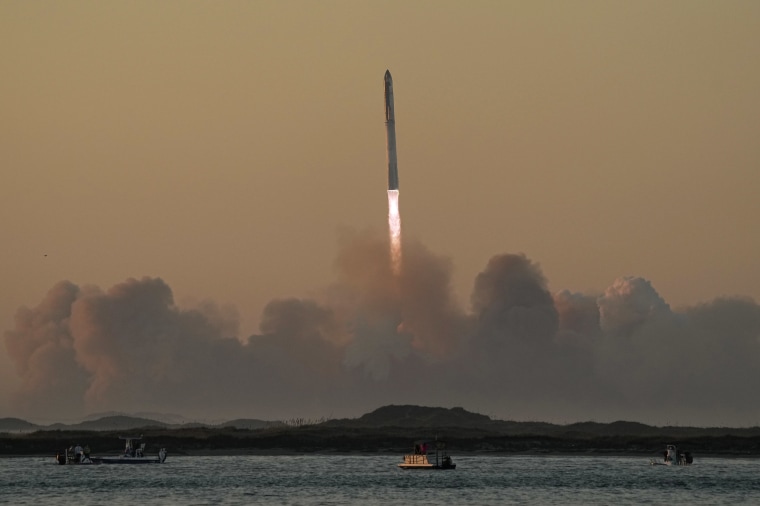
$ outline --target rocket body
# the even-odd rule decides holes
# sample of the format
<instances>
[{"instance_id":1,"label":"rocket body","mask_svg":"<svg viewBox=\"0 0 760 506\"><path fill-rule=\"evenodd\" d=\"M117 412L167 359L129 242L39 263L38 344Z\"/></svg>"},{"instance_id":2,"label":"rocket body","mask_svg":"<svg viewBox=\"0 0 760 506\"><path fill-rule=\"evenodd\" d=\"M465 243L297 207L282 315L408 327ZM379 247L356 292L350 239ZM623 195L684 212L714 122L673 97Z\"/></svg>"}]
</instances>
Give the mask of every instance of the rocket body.
<instances>
[{"instance_id":1,"label":"rocket body","mask_svg":"<svg viewBox=\"0 0 760 506\"><path fill-rule=\"evenodd\" d=\"M392 77L390 73L387 69L384 77L385 85L385 104L386 126L387 150L388 172L388 190L399 190L396 143L394 103Z\"/></svg>"}]
</instances>

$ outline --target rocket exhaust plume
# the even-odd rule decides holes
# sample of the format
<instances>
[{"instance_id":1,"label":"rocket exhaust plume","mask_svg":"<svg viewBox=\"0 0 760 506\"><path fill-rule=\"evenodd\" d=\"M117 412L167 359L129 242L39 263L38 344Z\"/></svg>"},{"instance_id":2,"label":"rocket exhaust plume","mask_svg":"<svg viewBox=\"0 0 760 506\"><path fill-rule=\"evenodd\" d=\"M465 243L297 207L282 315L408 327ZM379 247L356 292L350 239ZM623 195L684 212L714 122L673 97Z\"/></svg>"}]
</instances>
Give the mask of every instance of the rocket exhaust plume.
<instances>
[{"instance_id":1,"label":"rocket exhaust plume","mask_svg":"<svg viewBox=\"0 0 760 506\"><path fill-rule=\"evenodd\" d=\"M388 190L388 201L389 211L388 216L390 239L391 264L394 274L399 274L401 258L401 227L398 203L398 198L399 194L398 190Z\"/></svg>"},{"instance_id":2,"label":"rocket exhaust plume","mask_svg":"<svg viewBox=\"0 0 760 506\"><path fill-rule=\"evenodd\" d=\"M398 203L399 193L399 188L396 147L395 118L392 77L387 69L384 78L387 151L388 171L388 198L389 212L388 216L390 237L391 259L393 272L398 274L401 260L401 227Z\"/></svg>"}]
</instances>

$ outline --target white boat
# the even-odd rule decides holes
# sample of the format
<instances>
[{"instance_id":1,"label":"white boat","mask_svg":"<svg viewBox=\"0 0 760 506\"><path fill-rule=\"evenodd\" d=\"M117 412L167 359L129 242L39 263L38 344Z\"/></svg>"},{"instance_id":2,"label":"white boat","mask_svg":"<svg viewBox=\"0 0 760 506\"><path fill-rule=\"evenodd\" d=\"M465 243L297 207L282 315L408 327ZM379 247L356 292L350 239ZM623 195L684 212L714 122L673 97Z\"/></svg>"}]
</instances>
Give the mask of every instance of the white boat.
<instances>
[{"instance_id":1,"label":"white boat","mask_svg":"<svg viewBox=\"0 0 760 506\"><path fill-rule=\"evenodd\" d=\"M97 457L89 457L94 464L155 464L164 463L166 459L167 453L165 448L161 448L156 456L148 456L144 454L145 447L145 443L140 443L142 436L138 437L120 437L119 439L125 440L125 448L123 453L117 456Z\"/></svg>"},{"instance_id":2,"label":"white boat","mask_svg":"<svg viewBox=\"0 0 760 506\"><path fill-rule=\"evenodd\" d=\"M679 452L675 445L667 445L665 450L663 453L663 460L655 459L650 459L650 465L679 466L691 465L693 462L693 458L690 452Z\"/></svg>"},{"instance_id":3,"label":"white boat","mask_svg":"<svg viewBox=\"0 0 760 506\"><path fill-rule=\"evenodd\" d=\"M404 455L403 462L397 465L403 469L440 469L444 470L455 469L456 465L446 451L446 445L444 441L435 440L433 441L419 441L415 443L413 453Z\"/></svg>"}]
</instances>

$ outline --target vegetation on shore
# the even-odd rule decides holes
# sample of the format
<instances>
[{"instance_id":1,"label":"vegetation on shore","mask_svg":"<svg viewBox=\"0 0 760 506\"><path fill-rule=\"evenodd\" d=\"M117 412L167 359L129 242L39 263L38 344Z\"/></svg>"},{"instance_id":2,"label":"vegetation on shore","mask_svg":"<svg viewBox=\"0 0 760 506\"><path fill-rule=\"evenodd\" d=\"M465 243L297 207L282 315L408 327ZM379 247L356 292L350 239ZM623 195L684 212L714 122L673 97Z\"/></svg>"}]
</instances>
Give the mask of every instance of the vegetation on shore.
<instances>
[{"instance_id":1,"label":"vegetation on shore","mask_svg":"<svg viewBox=\"0 0 760 506\"><path fill-rule=\"evenodd\" d=\"M499 421L458 408L431 408L415 406L386 406L356 419L332 420L319 420L312 423L270 423L251 428L240 428L226 424L215 426L171 426L155 423L126 429L126 434L142 434L147 445L146 453L154 453L164 446L172 455L309 453L332 452L349 453L408 452L414 440L438 438L446 440L452 453L644 454L654 456L660 454L665 444L674 443L696 455L727 455L760 457L760 428L743 428L654 427L633 422L595 423L591 422L563 425L534 422ZM125 429L90 430L57 428L15 433L0 433L0 455L53 455L60 450L76 444L89 445L95 455L117 454L123 447L118 437L125 434ZM244 420L239 425L250 425Z\"/></svg>"}]
</instances>

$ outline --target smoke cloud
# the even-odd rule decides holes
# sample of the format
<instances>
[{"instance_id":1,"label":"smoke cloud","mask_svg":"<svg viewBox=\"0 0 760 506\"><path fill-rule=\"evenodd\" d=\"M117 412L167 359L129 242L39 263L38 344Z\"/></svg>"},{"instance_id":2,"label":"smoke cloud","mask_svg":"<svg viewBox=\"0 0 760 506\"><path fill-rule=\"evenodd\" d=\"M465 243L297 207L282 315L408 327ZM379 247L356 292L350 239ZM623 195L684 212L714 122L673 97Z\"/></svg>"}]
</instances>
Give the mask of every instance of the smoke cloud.
<instances>
[{"instance_id":1,"label":"smoke cloud","mask_svg":"<svg viewBox=\"0 0 760 506\"><path fill-rule=\"evenodd\" d=\"M452 263L414 240L406 239L400 272L392 273L388 237L371 231L345 232L340 239L335 282L314 297L272 300L263 310L258 334L239 337L236 312L207 301L192 307L178 307L168 284L157 278L129 279L106 290L64 281L53 286L36 307L18 309L14 328L4 333L6 348L22 384L12 400L18 415L30 418L69 418L102 411L161 411L208 419L243 417L278 419L294 417L356 416L385 403L460 406L501 418L558 421L628 419L660 424L721 425L756 425L760 418L754 387L760 381L760 306L750 298L728 297L681 309L672 309L646 278L619 277L602 294L551 293L539 265L522 254L501 254L489 259L474 281L469 308L460 307L451 287Z\"/></svg>"}]
</instances>

